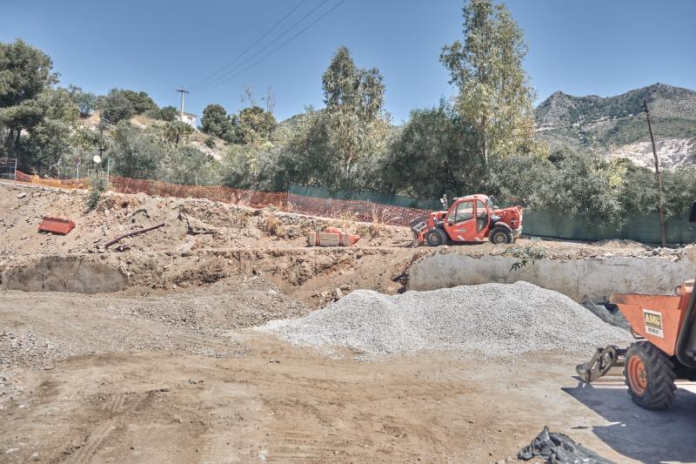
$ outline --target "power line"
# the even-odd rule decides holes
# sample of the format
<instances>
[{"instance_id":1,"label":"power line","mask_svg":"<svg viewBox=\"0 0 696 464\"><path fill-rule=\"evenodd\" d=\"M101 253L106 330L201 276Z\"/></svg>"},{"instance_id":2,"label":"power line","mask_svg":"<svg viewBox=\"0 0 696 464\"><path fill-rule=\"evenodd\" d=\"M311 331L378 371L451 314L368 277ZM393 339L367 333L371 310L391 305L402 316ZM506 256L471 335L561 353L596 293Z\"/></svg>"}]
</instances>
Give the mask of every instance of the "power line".
<instances>
[{"instance_id":1,"label":"power line","mask_svg":"<svg viewBox=\"0 0 696 464\"><path fill-rule=\"evenodd\" d=\"M231 80L251 69L261 62L268 58L286 46L317 23L348 0L341 0L340 2L321 15L304 28L267 54L254 62L249 66L232 75L228 75L240 67L237 67L214 81L198 89L197 92L200 92L211 89ZM251 60L246 60L243 64ZM321 4L326 3L326 0Z\"/></svg>"},{"instance_id":2,"label":"power line","mask_svg":"<svg viewBox=\"0 0 696 464\"><path fill-rule=\"evenodd\" d=\"M238 55L231 61L214 73L189 87L190 88L194 88L205 84L214 79L218 75L223 72L248 52L265 38L272 32L291 15L301 6L306 2L306 0L302 0L294 7L277 22L253 43L241 53Z\"/></svg>"},{"instance_id":3,"label":"power line","mask_svg":"<svg viewBox=\"0 0 696 464\"><path fill-rule=\"evenodd\" d=\"M291 31L330 0L324 0L311 10L270 42L265 45L232 69L226 72L221 76L215 79L207 84L203 85L203 89L199 88L195 91L207 90L210 85L217 85L217 81L225 80L230 74L234 73L247 63L260 55L260 53L267 49Z\"/></svg>"}]
</instances>

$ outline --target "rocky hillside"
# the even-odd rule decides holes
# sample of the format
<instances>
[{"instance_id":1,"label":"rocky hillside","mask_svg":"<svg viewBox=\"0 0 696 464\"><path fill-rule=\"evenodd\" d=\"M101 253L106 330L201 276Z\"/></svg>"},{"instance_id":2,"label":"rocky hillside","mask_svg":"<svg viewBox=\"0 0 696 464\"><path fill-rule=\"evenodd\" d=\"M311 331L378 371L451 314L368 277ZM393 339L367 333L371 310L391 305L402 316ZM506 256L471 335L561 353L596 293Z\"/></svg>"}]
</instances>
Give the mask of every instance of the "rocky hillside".
<instances>
[{"instance_id":1,"label":"rocky hillside","mask_svg":"<svg viewBox=\"0 0 696 464\"><path fill-rule=\"evenodd\" d=\"M619 95L605 98L597 96L576 97L557 91L536 108L537 135L553 148L564 146L579 151L598 151L610 157L615 156L626 157L641 165L652 164L651 149L643 105L645 99L650 106L660 156L664 167L696 165L696 91L662 84L656 84Z\"/></svg>"}]
</instances>

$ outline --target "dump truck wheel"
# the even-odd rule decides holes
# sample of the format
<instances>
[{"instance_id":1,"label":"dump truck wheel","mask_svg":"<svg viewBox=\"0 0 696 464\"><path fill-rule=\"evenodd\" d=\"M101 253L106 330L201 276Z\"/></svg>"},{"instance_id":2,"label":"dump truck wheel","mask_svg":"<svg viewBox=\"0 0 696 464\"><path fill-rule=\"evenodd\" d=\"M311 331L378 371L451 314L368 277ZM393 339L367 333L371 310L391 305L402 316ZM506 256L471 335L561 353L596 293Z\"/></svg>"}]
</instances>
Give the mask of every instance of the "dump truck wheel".
<instances>
[{"instance_id":1,"label":"dump truck wheel","mask_svg":"<svg viewBox=\"0 0 696 464\"><path fill-rule=\"evenodd\" d=\"M490 237L490 241L494 244L507 244L512 243L512 235L509 230L502 228L496 228L491 232Z\"/></svg>"},{"instance_id":2,"label":"dump truck wheel","mask_svg":"<svg viewBox=\"0 0 696 464\"><path fill-rule=\"evenodd\" d=\"M432 247L442 246L446 241L446 237L444 232L439 229L435 228L430 230L426 234L425 239L428 245Z\"/></svg>"},{"instance_id":3,"label":"dump truck wheel","mask_svg":"<svg viewBox=\"0 0 696 464\"><path fill-rule=\"evenodd\" d=\"M635 403L644 408L654 410L667 408L674 400L676 388L674 366L669 357L649 342L640 342L632 344L627 353L625 360L624 374L631 398Z\"/></svg>"}]
</instances>

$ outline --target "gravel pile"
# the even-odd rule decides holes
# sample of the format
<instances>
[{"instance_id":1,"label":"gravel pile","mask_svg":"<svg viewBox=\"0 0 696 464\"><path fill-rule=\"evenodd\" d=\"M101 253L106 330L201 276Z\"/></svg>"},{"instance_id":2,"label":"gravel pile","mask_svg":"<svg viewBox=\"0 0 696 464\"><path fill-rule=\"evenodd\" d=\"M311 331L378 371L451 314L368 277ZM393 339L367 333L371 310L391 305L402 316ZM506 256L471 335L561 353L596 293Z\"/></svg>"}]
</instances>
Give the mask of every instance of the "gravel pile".
<instances>
[{"instance_id":1,"label":"gravel pile","mask_svg":"<svg viewBox=\"0 0 696 464\"><path fill-rule=\"evenodd\" d=\"M331 354L331 347L343 347L373 356L416 353L425 350L450 350L462 353L476 353L491 357L513 355L528 352L550 350L587 353L596 347L632 339L625 331L607 324L582 306L563 295L525 282L512 284L489 284L474 286L464 286L427 292L410 292L395 296L387 296L371 291L361 290L353 292L341 300L302 319L273 321L261 328L275 333L293 344L316 347Z\"/></svg>"}]
</instances>

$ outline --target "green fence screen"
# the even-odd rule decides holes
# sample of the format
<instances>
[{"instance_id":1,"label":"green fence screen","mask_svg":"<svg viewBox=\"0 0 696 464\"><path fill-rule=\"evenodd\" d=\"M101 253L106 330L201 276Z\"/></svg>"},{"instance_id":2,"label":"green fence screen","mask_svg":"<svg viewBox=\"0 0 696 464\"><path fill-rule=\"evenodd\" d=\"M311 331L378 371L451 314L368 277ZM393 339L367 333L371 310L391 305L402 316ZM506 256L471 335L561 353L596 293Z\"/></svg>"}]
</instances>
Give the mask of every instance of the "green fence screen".
<instances>
[{"instance_id":1,"label":"green fence screen","mask_svg":"<svg viewBox=\"0 0 696 464\"><path fill-rule=\"evenodd\" d=\"M523 234L534 237L584 241L595 241L615 239L631 240L648 244L660 244L661 240L659 214L655 213L632 218L620 229L609 227L603 228L583 218L572 217L557 212L540 210L527 210L524 214ZM346 200L359 200L399 207L414 208L432 211L442 209L439 200L418 200L403 196L382 194L371 192L339 191L333 192L323 188L292 185L288 193L309 197ZM667 242L672 245L696 243L696 224L691 224L684 219L672 218L667 220Z\"/></svg>"},{"instance_id":2,"label":"green fence screen","mask_svg":"<svg viewBox=\"0 0 696 464\"><path fill-rule=\"evenodd\" d=\"M629 219L625 226L618 230L611 228L602 228L582 218L571 217L556 212L528 210L524 212L523 227L523 234L532 236L570 240L595 241L613 239L625 239L650 244L661 244L661 235L659 213L654 213ZM686 219L671 218L666 221L667 242L672 245L696 243L696 224L689 223Z\"/></svg>"}]
</instances>

